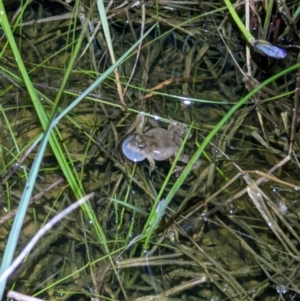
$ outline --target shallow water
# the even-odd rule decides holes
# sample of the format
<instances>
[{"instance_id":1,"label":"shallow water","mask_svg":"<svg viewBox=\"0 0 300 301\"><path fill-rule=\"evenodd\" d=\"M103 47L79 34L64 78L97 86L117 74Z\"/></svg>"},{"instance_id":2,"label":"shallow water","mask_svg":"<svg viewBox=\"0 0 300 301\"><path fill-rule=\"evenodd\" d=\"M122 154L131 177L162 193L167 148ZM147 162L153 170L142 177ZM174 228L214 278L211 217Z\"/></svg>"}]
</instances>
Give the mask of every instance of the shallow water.
<instances>
[{"instance_id":1,"label":"shallow water","mask_svg":"<svg viewBox=\"0 0 300 301\"><path fill-rule=\"evenodd\" d=\"M167 11L167 5L162 3L165 10L160 12L160 30L155 30L144 40L137 60L135 54L119 67L120 80L128 109L122 108L113 74L84 99L64 118L57 124L55 134L71 169L86 193L95 192L95 198L88 203L89 209L74 211L45 235L26 260L13 275L8 286L19 292L47 300L90 300L133 300L137 301L162 300L296 300L299 292L298 280L299 180L297 134L295 140L293 159L282 161L287 155L294 95L282 95L279 101L265 102L276 94L295 90L294 73L275 83L256 95L237 111L216 134L202 156L203 163L201 167L188 173L182 185L175 189L183 164L178 165L164 187L164 182L172 165L170 161L157 162L155 169L149 177L149 164L146 160L135 164L123 157L120 147L140 110L148 114L145 130L155 127L167 128L169 121L174 120L186 123L192 127L192 137L184 147L184 153L193 155L205 138L237 101L253 89L254 80L262 81L293 63L294 55L290 53L290 61L270 62L267 67L261 63L262 58L253 53L253 62L257 65L252 80L244 77L230 57L210 17L200 18L198 5L190 3L176 11ZM7 47L3 61L1 137L1 239L7 239L13 217L26 183L37 148L26 154L26 150L43 130L26 89L8 73L19 74L11 53ZM64 16L69 12L68 8L56 3L52 6L47 2L36 2L26 9L22 21L30 23L17 29L16 39L33 83L45 110L49 116L61 84L82 26L78 19L62 18L50 22L46 18ZM19 242L17 253L21 251L33 235L52 217L76 200L49 145L40 170ZM81 58L77 60L59 103L60 112L65 108L112 64L101 31L84 54L88 39L84 38L81 50ZM125 22L125 14L114 4L109 21L116 58L120 57L141 34L140 8L127 8L132 23ZM145 238L141 237L155 200L163 186L162 199L168 198L175 191L168 208L159 215L162 219L151 237L148 249L144 249ZM244 67L244 40L234 31L228 44L239 66ZM155 9L149 6L147 10L147 28L154 23ZM173 29L175 23L182 22L188 16L191 21ZM215 14L215 21L228 23L222 15ZM229 33L229 27L223 26L224 32ZM149 232L155 224L149 222ZM1 243L1 253L6 243ZM45 20L41 24L33 20Z\"/></svg>"}]
</instances>

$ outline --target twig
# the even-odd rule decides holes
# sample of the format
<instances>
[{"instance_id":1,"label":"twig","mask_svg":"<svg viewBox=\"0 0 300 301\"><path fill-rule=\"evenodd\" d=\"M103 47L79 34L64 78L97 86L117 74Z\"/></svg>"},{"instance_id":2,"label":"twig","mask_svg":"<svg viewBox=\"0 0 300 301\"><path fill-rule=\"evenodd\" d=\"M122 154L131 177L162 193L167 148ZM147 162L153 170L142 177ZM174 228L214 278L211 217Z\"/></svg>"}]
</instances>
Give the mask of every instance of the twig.
<instances>
[{"instance_id":1,"label":"twig","mask_svg":"<svg viewBox=\"0 0 300 301\"><path fill-rule=\"evenodd\" d=\"M43 301L45 300L36 298L26 295L19 293L15 291L10 290L10 291L7 292L6 297L12 299L19 301Z\"/></svg>"}]
</instances>

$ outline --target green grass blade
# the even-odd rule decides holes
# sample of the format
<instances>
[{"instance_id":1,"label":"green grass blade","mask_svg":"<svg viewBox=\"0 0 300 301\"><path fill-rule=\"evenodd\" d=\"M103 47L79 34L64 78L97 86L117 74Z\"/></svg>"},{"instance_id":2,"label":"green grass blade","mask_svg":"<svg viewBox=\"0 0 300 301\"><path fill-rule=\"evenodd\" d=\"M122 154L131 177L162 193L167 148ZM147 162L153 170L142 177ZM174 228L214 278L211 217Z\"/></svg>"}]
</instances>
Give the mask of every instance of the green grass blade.
<instances>
[{"instance_id":1,"label":"green grass blade","mask_svg":"<svg viewBox=\"0 0 300 301\"><path fill-rule=\"evenodd\" d=\"M38 173L49 138L51 131L51 127L49 127L45 134L38 152L35 158L29 175L28 180L23 191L22 198L21 198L19 207L10 232L7 244L5 250L0 270L0 275L2 275L10 265L16 248L19 236L23 223L24 218L27 210ZM0 299L2 300L3 295L5 288L6 283L6 279L0 283Z\"/></svg>"},{"instance_id":2,"label":"green grass blade","mask_svg":"<svg viewBox=\"0 0 300 301\"><path fill-rule=\"evenodd\" d=\"M234 7L231 3L230 0L224 0L225 4L227 7L232 17L241 31L244 36L247 40L250 45L255 39L251 34L246 28L241 20L237 14Z\"/></svg>"}]
</instances>

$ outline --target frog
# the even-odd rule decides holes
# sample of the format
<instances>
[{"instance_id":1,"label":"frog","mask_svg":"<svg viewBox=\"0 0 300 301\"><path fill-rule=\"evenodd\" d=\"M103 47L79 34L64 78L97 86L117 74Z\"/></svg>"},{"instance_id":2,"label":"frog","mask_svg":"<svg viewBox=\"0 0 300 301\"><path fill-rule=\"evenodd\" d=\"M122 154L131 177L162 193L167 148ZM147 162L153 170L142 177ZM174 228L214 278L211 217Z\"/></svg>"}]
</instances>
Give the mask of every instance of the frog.
<instances>
[{"instance_id":1,"label":"frog","mask_svg":"<svg viewBox=\"0 0 300 301\"><path fill-rule=\"evenodd\" d=\"M155 167L155 161L164 161L176 156L186 135L188 134L189 130L188 126L183 123L175 121L171 121L166 129L159 127L155 127L148 130L144 133L142 131L142 125L144 122L144 116L140 114L137 118L138 121L134 123L136 130L134 134L128 136L122 143L122 151L126 158L134 162L139 162L147 159L150 165L149 170L150 176ZM178 160L185 163L189 162L189 156L182 154ZM200 160L194 164L193 169L198 168L201 164ZM191 138L191 133L188 138Z\"/></svg>"}]
</instances>

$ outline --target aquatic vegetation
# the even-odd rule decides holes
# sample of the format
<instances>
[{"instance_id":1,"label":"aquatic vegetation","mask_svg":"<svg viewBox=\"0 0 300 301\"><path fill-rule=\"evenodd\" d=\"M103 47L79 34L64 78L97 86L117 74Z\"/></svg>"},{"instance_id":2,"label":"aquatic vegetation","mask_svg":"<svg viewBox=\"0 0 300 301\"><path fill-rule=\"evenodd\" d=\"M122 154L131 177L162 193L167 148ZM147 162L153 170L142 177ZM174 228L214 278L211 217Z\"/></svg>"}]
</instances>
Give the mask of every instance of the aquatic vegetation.
<instances>
[{"instance_id":1,"label":"aquatic vegetation","mask_svg":"<svg viewBox=\"0 0 300 301\"><path fill-rule=\"evenodd\" d=\"M0 60L1 94L0 110L1 252L0 293L3 298L18 299L17 293L45 300L226 300L261 300L296 299L299 294L298 280L299 236L299 84L299 9L295 1L277 2L177 2L124 2L40 1L21 2L0 1L2 35Z\"/></svg>"}]
</instances>

